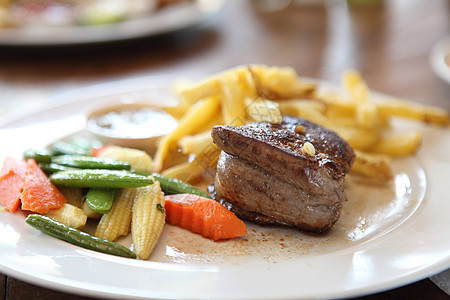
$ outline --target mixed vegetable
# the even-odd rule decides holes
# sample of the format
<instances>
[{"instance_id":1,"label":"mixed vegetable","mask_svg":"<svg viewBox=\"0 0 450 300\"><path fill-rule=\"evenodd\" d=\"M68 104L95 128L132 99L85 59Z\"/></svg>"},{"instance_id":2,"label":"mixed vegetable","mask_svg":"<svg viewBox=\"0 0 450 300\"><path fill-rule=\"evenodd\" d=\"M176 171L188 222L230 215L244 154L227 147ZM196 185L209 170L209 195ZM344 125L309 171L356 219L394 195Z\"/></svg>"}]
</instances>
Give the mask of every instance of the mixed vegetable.
<instances>
[{"instance_id":1,"label":"mixed vegetable","mask_svg":"<svg viewBox=\"0 0 450 300\"><path fill-rule=\"evenodd\" d=\"M202 190L177 179L170 178L151 171L154 165L151 157L142 150L113 146L94 148L83 140L75 140L70 142L57 142L47 149L40 150L30 149L25 151L22 159L6 157L0 172L0 202L10 213L20 209L28 213L26 223L47 234L76 245L109 254L132 258L148 259L155 247L166 223L176 225L215 241L246 235L247 231L244 223L219 203L211 199L210 195ZM93 236L81 230L89 218L99 220ZM132 233L133 251L116 242L118 238Z\"/></svg>"}]
</instances>

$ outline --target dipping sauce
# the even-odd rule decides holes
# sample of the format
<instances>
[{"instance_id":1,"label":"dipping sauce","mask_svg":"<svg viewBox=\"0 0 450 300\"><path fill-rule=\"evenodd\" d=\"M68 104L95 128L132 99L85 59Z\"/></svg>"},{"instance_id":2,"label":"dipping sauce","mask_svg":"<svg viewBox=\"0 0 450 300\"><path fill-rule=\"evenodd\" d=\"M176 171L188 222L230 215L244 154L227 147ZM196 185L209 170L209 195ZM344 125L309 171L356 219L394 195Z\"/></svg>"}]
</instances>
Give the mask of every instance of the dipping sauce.
<instances>
[{"instance_id":1,"label":"dipping sauce","mask_svg":"<svg viewBox=\"0 0 450 300\"><path fill-rule=\"evenodd\" d=\"M124 106L91 117L88 121L88 126L91 131L95 133L112 137L120 138L139 139L160 136L167 134L176 128L177 122L171 115L160 109L150 107L138 106Z\"/></svg>"},{"instance_id":2,"label":"dipping sauce","mask_svg":"<svg viewBox=\"0 0 450 300\"><path fill-rule=\"evenodd\" d=\"M87 130L104 143L118 146L141 149L146 151L151 154L155 153L158 143L161 138L175 129L178 123L176 119L169 114L159 106L157 106L147 103L132 103L128 104L122 104L114 105L96 110L88 115L87 122Z\"/></svg>"}]
</instances>

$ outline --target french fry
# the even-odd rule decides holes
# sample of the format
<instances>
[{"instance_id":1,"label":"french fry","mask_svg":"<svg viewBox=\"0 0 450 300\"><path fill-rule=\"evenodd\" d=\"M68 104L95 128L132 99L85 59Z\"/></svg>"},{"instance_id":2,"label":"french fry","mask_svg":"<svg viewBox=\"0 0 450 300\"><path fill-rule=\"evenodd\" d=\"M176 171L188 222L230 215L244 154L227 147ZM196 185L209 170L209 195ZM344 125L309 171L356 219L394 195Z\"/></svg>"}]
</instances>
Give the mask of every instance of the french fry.
<instances>
[{"instance_id":1,"label":"french fry","mask_svg":"<svg viewBox=\"0 0 450 300\"><path fill-rule=\"evenodd\" d=\"M197 131L197 134L203 133L207 131L211 131L212 127L216 125L222 125L226 124L224 121L222 113L219 110L219 113L214 116L209 123L205 124L202 128L201 126Z\"/></svg>"},{"instance_id":2,"label":"french fry","mask_svg":"<svg viewBox=\"0 0 450 300\"><path fill-rule=\"evenodd\" d=\"M175 178L183 181L189 183L193 183L204 173L206 168L201 164L198 161L194 160L195 161L182 163L169 168L160 173L164 176L171 178Z\"/></svg>"},{"instance_id":3,"label":"french fry","mask_svg":"<svg viewBox=\"0 0 450 300\"><path fill-rule=\"evenodd\" d=\"M348 71L344 73L344 86L351 96L351 100L355 103L355 117L359 125L360 126L366 129L375 129L380 127L384 123L380 117L376 104L371 100L370 91L367 85L364 81L359 73L355 71Z\"/></svg>"},{"instance_id":4,"label":"french fry","mask_svg":"<svg viewBox=\"0 0 450 300\"><path fill-rule=\"evenodd\" d=\"M343 80L343 85L348 92L351 96L351 98L354 102L359 103L368 102L370 98L370 93L368 87L364 81L361 76L357 71L349 70L344 73Z\"/></svg>"},{"instance_id":5,"label":"french fry","mask_svg":"<svg viewBox=\"0 0 450 300\"><path fill-rule=\"evenodd\" d=\"M273 101L268 100L259 98L252 100L248 98L246 102L247 104L246 111L248 118L250 122L266 122L274 124L282 122L282 113L279 104Z\"/></svg>"},{"instance_id":6,"label":"french fry","mask_svg":"<svg viewBox=\"0 0 450 300\"><path fill-rule=\"evenodd\" d=\"M315 99L324 104L326 108L326 113L331 119L335 115L342 117L354 117L356 109L356 103L351 100L343 98L336 93L328 92L321 92L315 94Z\"/></svg>"},{"instance_id":7,"label":"french fry","mask_svg":"<svg viewBox=\"0 0 450 300\"><path fill-rule=\"evenodd\" d=\"M198 133L199 129L203 128L204 125L209 123L219 111L220 108L221 96L215 96L196 102L179 122L177 127L170 133L160 140L154 159L155 165L155 171L161 171L169 154L176 146L177 141L183 136Z\"/></svg>"},{"instance_id":8,"label":"french fry","mask_svg":"<svg viewBox=\"0 0 450 300\"><path fill-rule=\"evenodd\" d=\"M222 86L222 100L221 105L222 113L224 120L226 124L234 124L238 126L245 124L245 108L246 110L245 98L247 97L246 88L246 80L244 72L228 72L223 75L219 77L220 82Z\"/></svg>"},{"instance_id":9,"label":"french fry","mask_svg":"<svg viewBox=\"0 0 450 300\"><path fill-rule=\"evenodd\" d=\"M276 100L303 98L309 98L314 92L316 88L316 83L311 83L301 82L298 80L298 76L295 70L290 67L270 67L263 65L253 65L248 68L251 70L258 91L258 95L265 98Z\"/></svg>"},{"instance_id":10,"label":"french fry","mask_svg":"<svg viewBox=\"0 0 450 300\"><path fill-rule=\"evenodd\" d=\"M222 87L220 81L217 77L212 77L190 87L184 89L179 92L181 97L183 100L185 105L191 106L198 101L202 99L211 97L219 95L222 93Z\"/></svg>"},{"instance_id":11,"label":"french fry","mask_svg":"<svg viewBox=\"0 0 450 300\"><path fill-rule=\"evenodd\" d=\"M198 155L204 151L206 149L211 146L215 146L213 143L210 130L209 130L202 133L196 135L192 135L186 136L180 139L178 143L179 146L183 154L193 154Z\"/></svg>"},{"instance_id":12,"label":"french fry","mask_svg":"<svg viewBox=\"0 0 450 300\"><path fill-rule=\"evenodd\" d=\"M312 100L286 100L277 102L279 103L282 114L286 115L290 115L300 117L308 120L319 125L332 129L337 125L324 114L326 109L321 102L317 102Z\"/></svg>"},{"instance_id":13,"label":"french fry","mask_svg":"<svg viewBox=\"0 0 450 300\"><path fill-rule=\"evenodd\" d=\"M388 155L392 157L400 157L410 155L416 153L421 144L422 138L422 133L418 131L409 132L400 134L392 134L384 137L373 146L370 150L370 152L378 153Z\"/></svg>"},{"instance_id":14,"label":"french fry","mask_svg":"<svg viewBox=\"0 0 450 300\"><path fill-rule=\"evenodd\" d=\"M159 172L160 171L162 170L166 161L168 156L169 156L171 151L174 151L176 140L175 138L171 137L171 134L168 135L161 139L156 151L154 159L155 159L155 171Z\"/></svg>"},{"instance_id":15,"label":"french fry","mask_svg":"<svg viewBox=\"0 0 450 300\"><path fill-rule=\"evenodd\" d=\"M327 128L332 130L337 127L335 123L323 114L314 109L305 109L300 111L295 115L302 118L303 118L319 125Z\"/></svg>"},{"instance_id":16,"label":"french fry","mask_svg":"<svg viewBox=\"0 0 450 300\"><path fill-rule=\"evenodd\" d=\"M327 106L323 103L319 101L306 99L294 99L292 100L285 100L277 101L283 114L290 115L295 115L300 113L305 110L309 111L314 110L324 115L327 111Z\"/></svg>"},{"instance_id":17,"label":"french fry","mask_svg":"<svg viewBox=\"0 0 450 300\"><path fill-rule=\"evenodd\" d=\"M359 125L363 128L368 129L375 129L380 127L381 125L381 120L378 112L377 107L373 102L365 101L367 102L360 103L357 105L356 110L356 120Z\"/></svg>"},{"instance_id":18,"label":"french fry","mask_svg":"<svg viewBox=\"0 0 450 300\"><path fill-rule=\"evenodd\" d=\"M269 89L274 92L280 94L286 93L291 94L293 89L297 88L298 78L296 72L293 68L289 67L275 68L266 67L262 69L265 71L259 73L261 79L261 84Z\"/></svg>"},{"instance_id":19,"label":"french fry","mask_svg":"<svg viewBox=\"0 0 450 300\"><path fill-rule=\"evenodd\" d=\"M186 105L191 105L202 99L218 95L223 95L223 91L224 85L221 81L227 78L237 76L241 80L247 81L248 67L244 66L239 66L210 77L198 83L190 84L185 82L176 86L176 91L180 96ZM227 85L225 82L225 88Z\"/></svg>"},{"instance_id":20,"label":"french fry","mask_svg":"<svg viewBox=\"0 0 450 300\"><path fill-rule=\"evenodd\" d=\"M190 105L188 105L185 103L180 103L179 105L173 106L164 107L163 109L169 114L176 119L180 119L186 114L190 107Z\"/></svg>"},{"instance_id":21,"label":"french fry","mask_svg":"<svg viewBox=\"0 0 450 300\"><path fill-rule=\"evenodd\" d=\"M359 127L346 127L334 126L336 127L330 128L338 133L338 135L348 142L352 147L358 150L367 150L374 146L380 139L381 133L377 131L364 129Z\"/></svg>"},{"instance_id":22,"label":"french fry","mask_svg":"<svg viewBox=\"0 0 450 300\"><path fill-rule=\"evenodd\" d=\"M387 155L374 154L355 150L356 157L351 169L351 172L380 182L385 182L392 178L393 176L391 168L391 160Z\"/></svg>"},{"instance_id":23,"label":"french fry","mask_svg":"<svg viewBox=\"0 0 450 300\"><path fill-rule=\"evenodd\" d=\"M444 109L437 107L425 105L414 103L408 101L397 99L385 99L376 102L380 115L387 118L388 117L395 116L407 118L414 119L427 123L439 125L449 125L449 113Z\"/></svg>"}]
</instances>

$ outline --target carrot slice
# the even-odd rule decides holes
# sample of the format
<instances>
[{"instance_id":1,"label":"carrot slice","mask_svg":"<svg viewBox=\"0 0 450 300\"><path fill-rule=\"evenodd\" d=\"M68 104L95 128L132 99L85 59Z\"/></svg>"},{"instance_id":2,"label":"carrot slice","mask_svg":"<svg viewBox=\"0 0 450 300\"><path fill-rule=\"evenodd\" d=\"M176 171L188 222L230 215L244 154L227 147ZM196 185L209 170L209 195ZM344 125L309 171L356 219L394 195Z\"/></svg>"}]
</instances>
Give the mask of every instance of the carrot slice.
<instances>
[{"instance_id":1,"label":"carrot slice","mask_svg":"<svg viewBox=\"0 0 450 300\"><path fill-rule=\"evenodd\" d=\"M10 156L6 156L3 163L2 167L0 171L0 176L1 176L5 175L11 171L13 171L18 174L24 177L26 173L26 163L22 159L18 159Z\"/></svg>"},{"instance_id":2,"label":"carrot slice","mask_svg":"<svg viewBox=\"0 0 450 300\"><path fill-rule=\"evenodd\" d=\"M21 189L24 183L24 179L26 172L26 164L23 160L17 159L9 156L5 158L2 167L0 171L0 203L10 212L15 212L20 205L20 197Z\"/></svg>"},{"instance_id":3,"label":"carrot slice","mask_svg":"<svg viewBox=\"0 0 450 300\"><path fill-rule=\"evenodd\" d=\"M20 197L22 204L22 210L29 210L38 213L45 213L52 209L60 208L66 201L65 197L59 191L50 181L45 173L40 169L35 161L29 158L26 163L27 169L24 183Z\"/></svg>"},{"instance_id":4,"label":"carrot slice","mask_svg":"<svg viewBox=\"0 0 450 300\"><path fill-rule=\"evenodd\" d=\"M98 148L92 148L91 153L92 156L95 157L99 156L103 151L109 147L111 146L109 145L104 145Z\"/></svg>"},{"instance_id":5,"label":"carrot slice","mask_svg":"<svg viewBox=\"0 0 450 300\"><path fill-rule=\"evenodd\" d=\"M178 194L165 196L166 222L172 225L175 225L201 235L206 238L210 238L215 241L223 239L228 239L240 236L247 235L247 230L245 224L232 212L228 210L222 205L214 200L200 196L191 194Z\"/></svg>"}]
</instances>

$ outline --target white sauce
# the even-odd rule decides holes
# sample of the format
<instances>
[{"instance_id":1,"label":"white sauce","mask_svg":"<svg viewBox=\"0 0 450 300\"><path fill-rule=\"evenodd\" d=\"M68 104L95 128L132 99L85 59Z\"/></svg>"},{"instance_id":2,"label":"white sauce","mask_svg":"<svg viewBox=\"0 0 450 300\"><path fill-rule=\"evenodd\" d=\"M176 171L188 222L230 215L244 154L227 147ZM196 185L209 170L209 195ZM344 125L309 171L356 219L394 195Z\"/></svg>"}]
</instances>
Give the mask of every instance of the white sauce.
<instances>
[{"instance_id":1,"label":"white sauce","mask_svg":"<svg viewBox=\"0 0 450 300\"><path fill-rule=\"evenodd\" d=\"M162 136L174 130L177 125L177 121L169 114L159 109L148 107L124 107L113 110L91 118L88 122L89 128L96 133L107 136L119 138L128 138L135 139Z\"/></svg>"}]
</instances>

